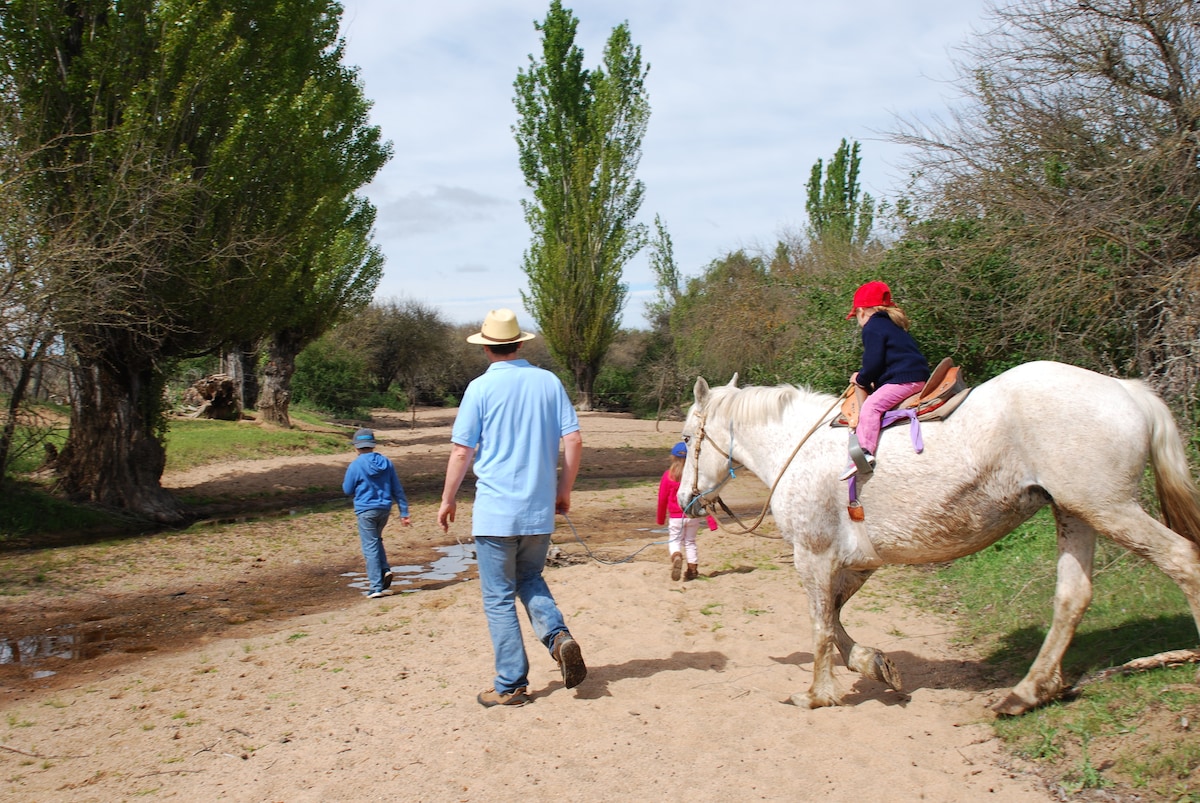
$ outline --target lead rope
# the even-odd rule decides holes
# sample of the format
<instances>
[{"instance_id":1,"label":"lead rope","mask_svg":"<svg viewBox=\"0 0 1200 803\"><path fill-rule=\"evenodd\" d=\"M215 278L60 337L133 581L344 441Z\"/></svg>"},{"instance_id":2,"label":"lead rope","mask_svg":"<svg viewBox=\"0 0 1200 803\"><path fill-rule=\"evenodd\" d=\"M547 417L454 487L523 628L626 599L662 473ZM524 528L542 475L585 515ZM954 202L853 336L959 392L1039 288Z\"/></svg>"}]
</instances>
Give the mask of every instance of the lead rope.
<instances>
[{"instance_id":1,"label":"lead rope","mask_svg":"<svg viewBox=\"0 0 1200 803\"><path fill-rule=\"evenodd\" d=\"M795 457L806 442L825 421L826 417L837 405L853 391L854 386L852 382L831 404L821 415L815 423L794 448L769 490L768 496L760 512L754 522L748 527L731 511L718 496L717 502L723 511L730 516L737 525L742 528L742 534L751 534L762 523L769 508L771 499L775 490ZM732 466L732 421L729 454L725 455ZM697 465L696 472L697 478L696 487L694 492L698 492L698 470L699 448L698 443L696 457Z\"/></svg>"}]
</instances>

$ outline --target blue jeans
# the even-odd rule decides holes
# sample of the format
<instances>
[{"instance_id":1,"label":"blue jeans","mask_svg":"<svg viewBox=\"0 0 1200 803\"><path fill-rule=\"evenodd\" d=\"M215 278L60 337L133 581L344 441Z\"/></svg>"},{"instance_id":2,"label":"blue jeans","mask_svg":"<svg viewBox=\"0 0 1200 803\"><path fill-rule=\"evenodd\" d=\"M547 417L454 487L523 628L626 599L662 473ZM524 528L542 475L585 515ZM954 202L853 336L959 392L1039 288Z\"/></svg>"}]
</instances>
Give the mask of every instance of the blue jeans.
<instances>
[{"instance_id":1,"label":"blue jeans","mask_svg":"<svg viewBox=\"0 0 1200 803\"><path fill-rule=\"evenodd\" d=\"M391 569L385 553L382 538L382 533L390 515L390 507L365 510L356 514L362 553L365 561L369 587L368 594L383 590L383 574Z\"/></svg>"},{"instance_id":2,"label":"blue jeans","mask_svg":"<svg viewBox=\"0 0 1200 803\"><path fill-rule=\"evenodd\" d=\"M529 664L525 650L516 608L518 597L524 606L536 636L549 650L556 635L566 630L564 620L542 575L551 539L550 534L520 536L478 536L474 538L484 608L492 641L495 659L494 689L500 693L508 693L518 688L527 687Z\"/></svg>"}]
</instances>

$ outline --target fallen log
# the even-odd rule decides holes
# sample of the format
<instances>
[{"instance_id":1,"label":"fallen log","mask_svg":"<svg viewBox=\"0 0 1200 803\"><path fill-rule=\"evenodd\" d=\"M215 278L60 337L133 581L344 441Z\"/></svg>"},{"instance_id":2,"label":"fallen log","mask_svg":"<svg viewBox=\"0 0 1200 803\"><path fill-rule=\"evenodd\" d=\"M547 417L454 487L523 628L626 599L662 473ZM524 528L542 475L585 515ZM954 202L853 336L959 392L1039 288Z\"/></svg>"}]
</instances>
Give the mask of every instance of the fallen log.
<instances>
[{"instance_id":1,"label":"fallen log","mask_svg":"<svg viewBox=\"0 0 1200 803\"><path fill-rule=\"evenodd\" d=\"M1168 651L1145 657L1134 659L1121 665L1104 669L1085 676L1074 684L1065 696L1069 698L1077 696L1084 687L1113 677L1128 675L1160 668L1200 663L1200 648ZM1200 674L1198 674L1196 683L1200 683Z\"/></svg>"}]
</instances>

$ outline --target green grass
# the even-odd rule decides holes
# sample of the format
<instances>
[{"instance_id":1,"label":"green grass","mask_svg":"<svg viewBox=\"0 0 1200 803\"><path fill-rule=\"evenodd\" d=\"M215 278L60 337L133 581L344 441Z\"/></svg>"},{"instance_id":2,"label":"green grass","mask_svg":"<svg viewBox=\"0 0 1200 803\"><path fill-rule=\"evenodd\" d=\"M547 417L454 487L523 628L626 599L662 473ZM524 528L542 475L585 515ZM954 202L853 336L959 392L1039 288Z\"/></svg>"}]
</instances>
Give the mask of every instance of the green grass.
<instances>
[{"instance_id":1,"label":"green grass","mask_svg":"<svg viewBox=\"0 0 1200 803\"><path fill-rule=\"evenodd\" d=\"M127 526L128 522L105 511L78 505L58 498L36 484L6 480L0 488L0 543L14 538L48 532L63 532L73 530L91 530Z\"/></svg>"},{"instance_id":2,"label":"green grass","mask_svg":"<svg viewBox=\"0 0 1200 803\"><path fill-rule=\"evenodd\" d=\"M293 419L321 429L317 431L262 427L246 422L177 419L170 422L166 442L167 470L182 470L220 461L255 459L294 454L332 454L349 450L349 430L324 422L312 411L293 409L289 412ZM48 486L20 478L41 466L45 454L40 447L27 450L13 465L9 476L0 487L0 542L22 543L26 537L42 534L136 529L145 525L98 509L74 504L53 494ZM67 435L64 428L50 433L48 439L61 449Z\"/></svg>"},{"instance_id":3,"label":"green grass","mask_svg":"<svg viewBox=\"0 0 1200 803\"><path fill-rule=\"evenodd\" d=\"M926 594L948 589L968 613L964 618L964 638L990 645L989 660L1022 676L1045 636L1051 617L1056 571L1057 551L1054 521L1049 511L1044 509L1019 529L991 547L950 564L924 578ZM1099 541L1096 552L1093 599L1063 663L1067 676L1118 664L1135 657L1196 644L1197 633L1183 593L1161 571L1104 538Z\"/></svg>"},{"instance_id":4,"label":"green grass","mask_svg":"<svg viewBox=\"0 0 1200 803\"><path fill-rule=\"evenodd\" d=\"M288 430L266 428L245 423L195 419L171 421L167 439L167 470L181 470L225 460L234 461L292 454L329 454L349 450L349 438L346 434L324 431L315 432L294 429Z\"/></svg>"},{"instance_id":5,"label":"green grass","mask_svg":"<svg viewBox=\"0 0 1200 803\"><path fill-rule=\"evenodd\" d=\"M1050 705L1020 717L996 720L996 732L1015 752L1042 763L1061 786L1069 791L1117 786L1149 791L1172 800L1200 800L1200 738L1188 734L1200 725L1200 686L1195 686L1195 665L1153 671L1087 684L1077 700ZM1015 684L1027 670L1040 646L1051 618L1057 555L1054 521L1047 509L1000 542L981 552L922 574L911 583L918 598L953 598L961 618L961 638L983 649L988 661L1002 670L1007 682ZM1197 633L1183 593L1155 567L1102 538L1097 549L1093 600L1064 659L1064 677L1068 685L1091 673L1163 651L1196 646Z\"/></svg>"}]
</instances>

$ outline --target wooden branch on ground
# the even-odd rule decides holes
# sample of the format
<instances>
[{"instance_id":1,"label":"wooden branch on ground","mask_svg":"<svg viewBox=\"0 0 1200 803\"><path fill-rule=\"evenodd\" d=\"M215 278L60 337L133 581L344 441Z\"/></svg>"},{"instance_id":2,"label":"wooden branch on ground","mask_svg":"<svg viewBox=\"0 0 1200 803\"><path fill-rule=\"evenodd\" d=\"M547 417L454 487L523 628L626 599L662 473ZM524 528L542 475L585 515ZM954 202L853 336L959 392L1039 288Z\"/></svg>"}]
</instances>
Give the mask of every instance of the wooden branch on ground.
<instances>
[{"instance_id":1,"label":"wooden branch on ground","mask_svg":"<svg viewBox=\"0 0 1200 803\"><path fill-rule=\"evenodd\" d=\"M1081 678L1068 692L1068 696L1074 696L1085 686L1117 676L1122 676L1164 667L1200 663L1200 648L1168 651L1145 657L1135 659L1118 666L1104 669Z\"/></svg>"}]
</instances>

